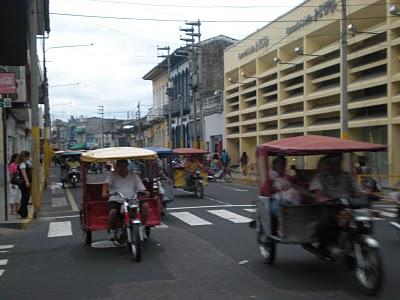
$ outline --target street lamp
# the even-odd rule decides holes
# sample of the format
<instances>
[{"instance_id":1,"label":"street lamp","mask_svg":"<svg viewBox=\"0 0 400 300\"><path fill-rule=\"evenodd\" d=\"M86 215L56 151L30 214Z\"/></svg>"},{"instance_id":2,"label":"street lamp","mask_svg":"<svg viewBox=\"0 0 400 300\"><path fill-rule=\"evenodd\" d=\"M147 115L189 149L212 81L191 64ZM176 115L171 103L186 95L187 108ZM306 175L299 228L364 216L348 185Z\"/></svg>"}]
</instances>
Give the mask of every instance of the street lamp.
<instances>
[{"instance_id":1,"label":"street lamp","mask_svg":"<svg viewBox=\"0 0 400 300\"><path fill-rule=\"evenodd\" d=\"M294 51L296 54L306 56L321 57L322 55L311 54L305 53L304 53L302 48L300 47L296 47L295 46Z\"/></svg>"},{"instance_id":2,"label":"street lamp","mask_svg":"<svg viewBox=\"0 0 400 300\"><path fill-rule=\"evenodd\" d=\"M277 57L276 56L273 60L277 65L281 64L292 65L297 65L296 63L282 62L281 59L280 59Z\"/></svg>"},{"instance_id":3,"label":"street lamp","mask_svg":"<svg viewBox=\"0 0 400 300\"><path fill-rule=\"evenodd\" d=\"M389 9L389 13L395 16L400 16L400 12L399 8L395 5L390 5Z\"/></svg>"},{"instance_id":4,"label":"street lamp","mask_svg":"<svg viewBox=\"0 0 400 300\"><path fill-rule=\"evenodd\" d=\"M241 76L245 78L252 78L259 79L259 77L253 76L248 76L245 72L241 72Z\"/></svg>"},{"instance_id":5,"label":"street lamp","mask_svg":"<svg viewBox=\"0 0 400 300\"><path fill-rule=\"evenodd\" d=\"M348 32L352 34L354 38L354 36L358 33L359 34L367 34L376 35L381 33L382 32L377 32L361 31L357 30L357 29L354 24L348 24L347 28Z\"/></svg>"}]
</instances>

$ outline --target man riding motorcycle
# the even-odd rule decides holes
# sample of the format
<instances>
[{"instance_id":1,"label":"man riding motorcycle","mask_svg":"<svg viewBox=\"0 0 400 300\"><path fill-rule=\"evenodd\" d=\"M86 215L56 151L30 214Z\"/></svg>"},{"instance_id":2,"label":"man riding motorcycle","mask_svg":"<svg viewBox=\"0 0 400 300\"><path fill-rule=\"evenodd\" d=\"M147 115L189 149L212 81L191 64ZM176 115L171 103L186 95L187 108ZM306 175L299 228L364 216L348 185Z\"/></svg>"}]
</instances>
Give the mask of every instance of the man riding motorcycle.
<instances>
[{"instance_id":1,"label":"man riding motorcycle","mask_svg":"<svg viewBox=\"0 0 400 300\"><path fill-rule=\"evenodd\" d=\"M103 198L109 198L109 214L108 218L111 237L111 240L117 241L118 237L117 234L118 218L118 214L121 208L121 204L125 201L119 197L114 195L116 192L120 193L126 197L131 199L136 197L139 192L148 193L140 178L138 174L129 172L128 167L128 160L118 160L116 164L115 172L111 174L107 177L104 185L102 193Z\"/></svg>"},{"instance_id":2,"label":"man riding motorcycle","mask_svg":"<svg viewBox=\"0 0 400 300\"><path fill-rule=\"evenodd\" d=\"M191 155L189 159L185 164L184 166L186 173L186 184L188 187L192 185L193 184L194 172L199 169L203 169L204 166L202 165L196 156L192 155Z\"/></svg>"},{"instance_id":3,"label":"man riding motorcycle","mask_svg":"<svg viewBox=\"0 0 400 300\"><path fill-rule=\"evenodd\" d=\"M328 203L333 200L344 198L354 197L359 195L359 190L351 175L348 173L343 171L341 166L342 162L342 154L331 154L323 158L324 165L321 169L321 172L316 175L311 182L309 189L314 192L317 199L320 203ZM336 240L337 232L336 227L340 218L345 218L341 207L331 206L327 206L321 215L318 233L320 250L325 254L330 242Z\"/></svg>"}]
</instances>

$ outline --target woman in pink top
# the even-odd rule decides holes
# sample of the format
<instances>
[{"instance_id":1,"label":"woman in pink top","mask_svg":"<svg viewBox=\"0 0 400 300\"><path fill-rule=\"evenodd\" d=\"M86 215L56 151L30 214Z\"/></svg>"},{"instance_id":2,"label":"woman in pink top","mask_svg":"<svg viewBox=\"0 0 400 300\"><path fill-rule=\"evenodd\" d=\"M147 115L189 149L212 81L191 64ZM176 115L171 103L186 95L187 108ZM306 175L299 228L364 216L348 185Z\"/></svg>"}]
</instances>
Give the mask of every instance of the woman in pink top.
<instances>
[{"instance_id":1,"label":"woman in pink top","mask_svg":"<svg viewBox=\"0 0 400 300\"><path fill-rule=\"evenodd\" d=\"M11 183L11 180L16 173L18 173L18 167L16 161L18 154L13 154L10 161L8 165L8 172L10 181L9 188L9 202L11 210L11 214L14 215L19 211L20 205L21 193L18 186L15 185Z\"/></svg>"}]
</instances>

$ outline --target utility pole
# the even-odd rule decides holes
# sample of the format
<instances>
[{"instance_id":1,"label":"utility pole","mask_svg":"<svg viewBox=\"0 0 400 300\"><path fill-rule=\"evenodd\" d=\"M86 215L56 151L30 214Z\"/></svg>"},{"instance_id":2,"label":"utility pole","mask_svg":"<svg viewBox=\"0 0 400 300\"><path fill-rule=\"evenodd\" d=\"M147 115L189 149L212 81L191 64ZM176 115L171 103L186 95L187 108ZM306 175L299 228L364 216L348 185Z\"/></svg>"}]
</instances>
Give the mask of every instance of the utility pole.
<instances>
[{"instance_id":1,"label":"utility pole","mask_svg":"<svg viewBox=\"0 0 400 300\"><path fill-rule=\"evenodd\" d=\"M184 147L184 139L183 116L183 100L181 95L178 95L178 100L180 107L180 147Z\"/></svg>"},{"instance_id":2,"label":"utility pole","mask_svg":"<svg viewBox=\"0 0 400 300\"><path fill-rule=\"evenodd\" d=\"M171 62L170 49L169 45L164 47L157 47L157 50L160 50L167 51L167 55L159 55L158 57L168 58L167 59L167 75L168 81L167 86L167 90L166 92L168 96L168 138L169 136L168 143L168 148L172 148L173 143L172 130L172 93L173 85L170 77L171 73Z\"/></svg>"},{"instance_id":3,"label":"utility pole","mask_svg":"<svg viewBox=\"0 0 400 300\"><path fill-rule=\"evenodd\" d=\"M347 17L346 4L346 0L342 0L341 3L342 3L341 24L341 43L340 47L341 63L341 70L340 74L341 82L340 81L341 87L341 139L349 139L348 120L348 99L347 74L348 70L347 63Z\"/></svg>"},{"instance_id":4,"label":"utility pole","mask_svg":"<svg viewBox=\"0 0 400 300\"><path fill-rule=\"evenodd\" d=\"M39 111L38 107L39 101L39 79L37 55L37 39L36 39L38 31L37 24L37 19L38 17L37 12L38 10L36 5L37 1L28 1L29 5L28 7L29 37L30 77L30 86L32 125L32 160L33 174L32 179L33 183L32 190L32 201L34 210L41 208L41 189L40 185L41 179L40 168L40 139L39 116Z\"/></svg>"},{"instance_id":5,"label":"utility pole","mask_svg":"<svg viewBox=\"0 0 400 300\"><path fill-rule=\"evenodd\" d=\"M140 101L138 101L137 110L138 108L138 131L139 143L139 147L143 147L142 135L141 120L140 103Z\"/></svg>"},{"instance_id":6,"label":"utility pole","mask_svg":"<svg viewBox=\"0 0 400 300\"><path fill-rule=\"evenodd\" d=\"M104 133L103 135L104 129L104 123L103 125L104 117L104 106L98 106L99 111L98 114L101 115L101 148L104 148Z\"/></svg>"},{"instance_id":7,"label":"utility pole","mask_svg":"<svg viewBox=\"0 0 400 300\"><path fill-rule=\"evenodd\" d=\"M200 20L193 22L185 22L185 25L190 26L189 28L184 28L179 30L186 32L184 33L190 38L181 38L181 40L190 43L191 51L190 61L192 66L191 79L192 92L193 104L193 134L194 144L196 148L203 147L202 143L203 129L203 117L201 95L201 44L200 46L201 39L201 35L200 28L201 24ZM200 101L200 121L199 123L200 135L198 134L197 123L197 101ZM200 146L197 142L197 137L200 137ZM195 45L195 37L197 37L197 45ZM195 31L195 27L197 28Z\"/></svg>"}]
</instances>

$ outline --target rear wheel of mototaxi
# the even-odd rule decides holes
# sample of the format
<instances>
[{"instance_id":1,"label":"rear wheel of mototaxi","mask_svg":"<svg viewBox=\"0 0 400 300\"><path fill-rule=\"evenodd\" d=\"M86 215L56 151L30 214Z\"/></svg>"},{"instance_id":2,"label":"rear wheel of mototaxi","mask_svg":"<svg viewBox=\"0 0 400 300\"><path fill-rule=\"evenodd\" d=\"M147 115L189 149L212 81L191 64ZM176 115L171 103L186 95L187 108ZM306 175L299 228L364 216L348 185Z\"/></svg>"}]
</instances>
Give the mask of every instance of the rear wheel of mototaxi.
<instances>
[{"instance_id":1,"label":"rear wheel of mototaxi","mask_svg":"<svg viewBox=\"0 0 400 300\"><path fill-rule=\"evenodd\" d=\"M80 219L81 227L82 228L85 239L85 244L90 245L91 245L92 241L92 231L90 231L85 229L85 219L83 210L81 208L79 215Z\"/></svg>"},{"instance_id":2,"label":"rear wheel of mototaxi","mask_svg":"<svg viewBox=\"0 0 400 300\"><path fill-rule=\"evenodd\" d=\"M141 260L142 248L142 244L140 234L140 225L136 225L134 224L127 228L128 232L126 233L129 234L131 238L131 242L127 242L127 250L131 252L135 261L138 262Z\"/></svg>"},{"instance_id":3,"label":"rear wheel of mototaxi","mask_svg":"<svg viewBox=\"0 0 400 300\"><path fill-rule=\"evenodd\" d=\"M276 257L276 246L275 242L268 237L264 228L263 227L261 220L259 216L256 216L256 225L257 239L259 250L260 255L264 263L270 264L271 266L274 262Z\"/></svg>"},{"instance_id":4,"label":"rear wheel of mototaxi","mask_svg":"<svg viewBox=\"0 0 400 300\"><path fill-rule=\"evenodd\" d=\"M362 258L364 266L362 266L358 263L356 258L355 267L355 276L357 283L361 290L367 294L372 295L376 295L380 291L382 284L384 275L383 272L383 265L381 255L379 248L373 248L365 246L361 246Z\"/></svg>"}]
</instances>

